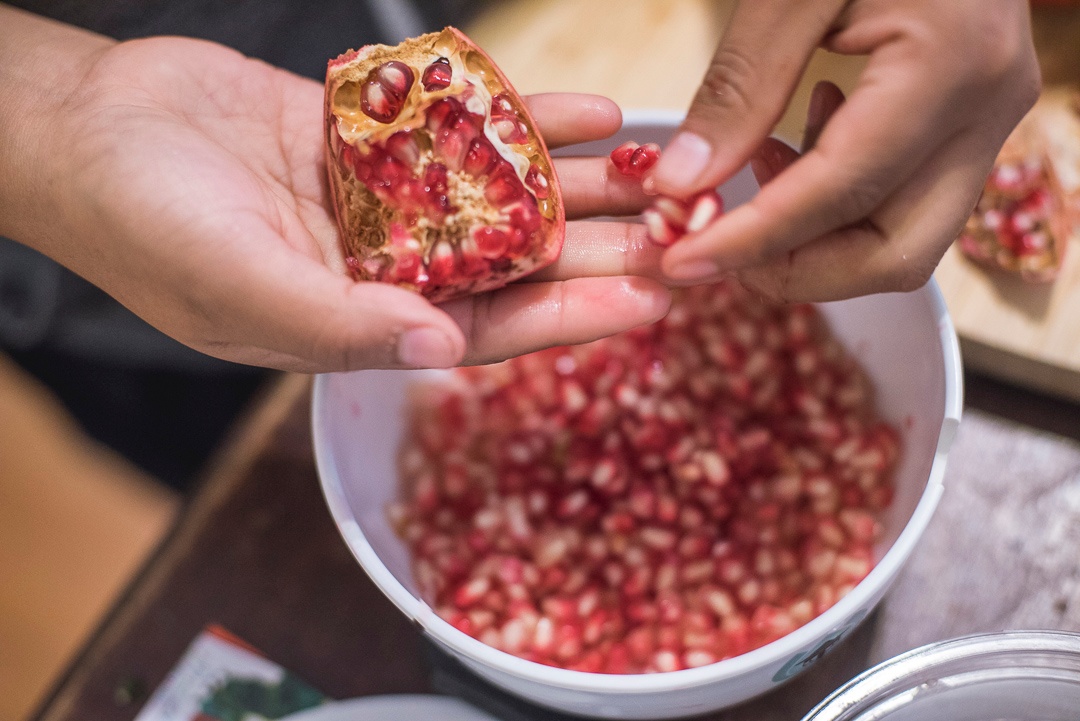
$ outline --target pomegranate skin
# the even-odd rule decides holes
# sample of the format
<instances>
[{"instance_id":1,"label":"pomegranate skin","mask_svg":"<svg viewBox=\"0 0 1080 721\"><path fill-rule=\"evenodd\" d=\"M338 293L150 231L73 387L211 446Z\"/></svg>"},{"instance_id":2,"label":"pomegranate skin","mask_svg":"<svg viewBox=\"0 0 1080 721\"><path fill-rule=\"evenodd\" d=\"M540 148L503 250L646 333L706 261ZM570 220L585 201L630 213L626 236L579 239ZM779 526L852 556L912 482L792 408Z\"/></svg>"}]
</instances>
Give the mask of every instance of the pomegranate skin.
<instances>
[{"instance_id":1,"label":"pomegranate skin","mask_svg":"<svg viewBox=\"0 0 1080 721\"><path fill-rule=\"evenodd\" d=\"M348 271L357 280L389 282L420 293L435 303L496 289L552 263L559 254L565 234L565 212L553 161L523 100L488 55L456 28L449 28L405 41L398 46L370 45L346 53L328 62L325 99L326 161L334 208ZM476 243L501 234L507 238L504 252L492 254L492 243ZM437 83L426 71L438 62ZM515 131L499 133L496 122ZM412 74L398 72L403 63ZM476 157L493 159L478 165Z\"/></svg>"}]
</instances>

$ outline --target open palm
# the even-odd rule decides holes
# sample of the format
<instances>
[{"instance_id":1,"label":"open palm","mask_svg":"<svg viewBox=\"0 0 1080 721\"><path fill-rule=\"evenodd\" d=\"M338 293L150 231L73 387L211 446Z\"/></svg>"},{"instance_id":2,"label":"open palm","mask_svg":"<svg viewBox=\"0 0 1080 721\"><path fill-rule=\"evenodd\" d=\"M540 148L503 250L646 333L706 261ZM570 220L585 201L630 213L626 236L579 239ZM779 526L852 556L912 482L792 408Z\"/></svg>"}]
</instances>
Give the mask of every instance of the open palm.
<instances>
[{"instance_id":1,"label":"open palm","mask_svg":"<svg viewBox=\"0 0 1080 721\"><path fill-rule=\"evenodd\" d=\"M212 43L180 38L156 38L116 44L99 59L53 121L57 163L48 169L58 179L58 232L68 236L52 253L164 332L199 350L235 361L306 371L490 361L553 344L582 342L656 319L667 310L668 292L653 281L625 275L657 265L637 226L582 221L570 224L564 258L530 282L436 307L416 294L381 283L354 282L346 275L322 160L322 86ZM608 176L604 159L574 158L558 163L569 217L635 212L645 200L632 185ZM545 95L528 100L544 135L553 146L610 136L621 121L615 105L595 96Z\"/></svg>"}]
</instances>

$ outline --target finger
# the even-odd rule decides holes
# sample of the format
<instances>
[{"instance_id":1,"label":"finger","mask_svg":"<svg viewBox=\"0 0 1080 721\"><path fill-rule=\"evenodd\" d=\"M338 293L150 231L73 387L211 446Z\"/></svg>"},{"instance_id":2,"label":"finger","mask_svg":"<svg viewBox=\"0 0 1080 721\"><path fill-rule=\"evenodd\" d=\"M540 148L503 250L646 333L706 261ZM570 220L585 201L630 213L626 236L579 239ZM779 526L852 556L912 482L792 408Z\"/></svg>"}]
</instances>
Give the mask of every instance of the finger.
<instances>
[{"instance_id":1,"label":"finger","mask_svg":"<svg viewBox=\"0 0 1080 721\"><path fill-rule=\"evenodd\" d=\"M537 124L538 129L549 149L606 138L614 134L620 129L622 122L621 110L614 101L599 95L572 93L546 93L524 97L525 103Z\"/></svg>"},{"instance_id":2,"label":"finger","mask_svg":"<svg viewBox=\"0 0 1080 721\"><path fill-rule=\"evenodd\" d=\"M812 90L808 108L807 119L800 152L805 153L815 146L826 124L845 101L845 96L838 86L829 81L819 81Z\"/></svg>"},{"instance_id":3,"label":"finger","mask_svg":"<svg viewBox=\"0 0 1080 721\"><path fill-rule=\"evenodd\" d=\"M889 74L868 66L867 74L873 79L855 91L831 118L814 147L766 186L749 202L731 212L700 233L673 246L664 258L664 269L672 278L686 280L706 274L705 263L712 263L714 273L759 264L829 232L865 218L922 165L930 153L956 131L962 115L947 99L948 89L928 85L916 74L891 65ZM920 107L920 113L905 112L909 107Z\"/></svg>"},{"instance_id":4,"label":"finger","mask_svg":"<svg viewBox=\"0 0 1080 721\"><path fill-rule=\"evenodd\" d=\"M643 276L658 279L662 276L658 267L663 250L648 240L644 226L638 223L580 221L568 225L566 237L561 253L555 262L538 272L524 278L522 282L543 282L576 278L611 276Z\"/></svg>"},{"instance_id":5,"label":"finger","mask_svg":"<svg viewBox=\"0 0 1080 721\"><path fill-rule=\"evenodd\" d=\"M637 215L653 201L642 191L640 181L621 175L607 157L601 158L563 158L556 160L556 168L563 193L564 206L568 220L583 217Z\"/></svg>"},{"instance_id":6,"label":"finger","mask_svg":"<svg viewBox=\"0 0 1080 721\"><path fill-rule=\"evenodd\" d=\"M212 355L244 363L308 373L374 368L419 367L449 367L457 364L465 353L465 340L456 322L416 293L384 283L356 281L334 273L316 261L293 252L279 251L262 253L257 264L241 260L229 264L233 270L228 283L205 287L199 294L202 306L191 315L206 318L206 331L197 333L190 344Z\"/></svg>"},{"instance_id":7,"label":"finger","mask_svg":"<svg viewBox=\"0 0 1080 721\"><path fill-rule=\"evenodd\" d=\"M801 152L804 153L813 148L825 125L842 104L844 100L843 92L834 84L828 81L820 81L813 88L810 99ZM766 138L762 145L750 160L751 167L759 186L764 186L799 158L799 153L785 143L774 138Z\"/></svg>"},{"instance_id":8,"label":"finger","mask_svg":"<svg viewBox=\"0 0 1080 721\"><path fill-rule=\"evenodd\" d=\"M811 56L846 3L842 0L748 0L737 3L726 30L679 132L668 146L646 182L646 191L677 197L685 197L696 191L715 186L730 177L745 164L779 120Z\"/></svg>"},{"instance_id":9,"label":"finger","mask_svg":"<svg viewBox=\"0 0 1080 721\"><path fill-rule=\"evenodd\" d=\"M643 278L584 278L548 283L517 284L495 292L448 302L441 307L457 321L468 342L465 364L489 363L556 345L584 343L655 321L664 316L670 305L670 292L660 284Z\"/></svg>"},{"instance_id":10,"label":"finger","mask_svg":"<svg viewBox=\"0 0 1080 721\"><path fill-rule=\"evenodd\" d=\"M947 247L954 241L978 198L990 166L985 139L970 133L949 142L934 154L932 160L891 196L873 216L872 221L841 229L800 247L773 262L739 271L738 277L744 284L769 297L787 301L828 301L881 292L914 290L926 283Z\"/></svg>"},{"instance_id":11,"label":"finger","mask_svg":"<svg viewBox=\"0 0 1080 721\"><path fill-rule=\"evenodd\" d=\"M798 152L782 141L771 137L765 139L760 148L750 160L751 168L760 187L764 186L792 164L800 157Z\"/></svg>"}]
</instances>

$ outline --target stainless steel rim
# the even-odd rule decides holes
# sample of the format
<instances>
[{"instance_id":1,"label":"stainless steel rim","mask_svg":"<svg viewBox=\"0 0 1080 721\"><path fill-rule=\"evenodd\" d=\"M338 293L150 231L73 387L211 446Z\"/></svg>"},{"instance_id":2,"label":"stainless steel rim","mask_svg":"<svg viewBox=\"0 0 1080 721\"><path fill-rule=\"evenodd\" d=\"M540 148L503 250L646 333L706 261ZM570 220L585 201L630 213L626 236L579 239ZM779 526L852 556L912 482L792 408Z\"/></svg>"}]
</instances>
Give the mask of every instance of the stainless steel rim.
<instances>
[{"instance_id":1,"label":"stainless steel rim","mask_svg":"<svg viewBox=\"0 0 1080 721\"><path fill-rule=\"evenodd\" d=\"M1008 632L980 634L929 644L888 660L856 677L828 697L807 715L802 721L841 721L853 712L862 712L872 709L874 705L927 680L927 675L935 669L944 669L958 662L969 662L976 666L983 662L988 668L994 659L1040 655L1050 659L1058 659L1080 678L1080 634L1054 631L1010 631ZM1039 664L1052 669L1052 664Z\"/></svg>"}]
</instances>

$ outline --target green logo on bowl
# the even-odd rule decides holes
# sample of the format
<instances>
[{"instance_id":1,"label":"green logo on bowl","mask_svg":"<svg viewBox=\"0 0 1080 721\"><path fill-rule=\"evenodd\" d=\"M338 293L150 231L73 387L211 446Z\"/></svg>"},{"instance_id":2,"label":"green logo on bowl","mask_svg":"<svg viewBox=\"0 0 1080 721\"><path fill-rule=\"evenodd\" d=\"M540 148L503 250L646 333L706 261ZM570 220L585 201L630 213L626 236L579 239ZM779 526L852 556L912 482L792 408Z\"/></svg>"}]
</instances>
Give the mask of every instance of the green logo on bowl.
<instances>
[{"instance_id":1,"label":"green logo on bowl","mask_svg":"<svg viewBox=\"0 0 1080 721\"><path fill-rule=\"evenodd\" d=\"M808 650L797 653L775 674L772 680L775 683L780 683L791 678L821 659L867 616L867 609L862 609L853 615L845 625L824 638L815 646Z\"/></svg>"}]
</instances>

